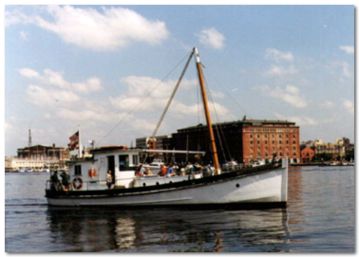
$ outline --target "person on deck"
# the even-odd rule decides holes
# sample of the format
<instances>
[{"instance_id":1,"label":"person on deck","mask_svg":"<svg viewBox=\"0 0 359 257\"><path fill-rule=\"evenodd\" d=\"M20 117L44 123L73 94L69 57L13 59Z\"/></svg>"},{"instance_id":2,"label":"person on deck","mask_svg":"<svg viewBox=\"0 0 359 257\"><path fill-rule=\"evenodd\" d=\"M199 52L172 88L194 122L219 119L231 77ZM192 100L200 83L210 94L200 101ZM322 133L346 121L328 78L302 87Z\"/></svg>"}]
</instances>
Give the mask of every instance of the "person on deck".
<instances>
[{"instance_id":1,"label":"person on deck","mask_svg":"<svg viewBox=\"0 0 359 257\"><path fill-rule=\"evenodd\" d=\"M56 170L50 178L51 184L51 190L58 191L60 191L61 187L60 182L57 171Z\"/></svg>"},{"instance_id":2,"label":"person on deck","mask_svg":"<svg viewBox=\"0 0 359 257\"><path fill-rule=\"evenodd\" d=\"M160 169L159 175L161 176L165 176L167 173L167 167L165 165L161 164Z\"/></svg>"},{"instance_id":3,"label":"person on deck","mask_svg":"<svg viewBox=\"0 0 359 257\"><path fill-rule=\"evenodd\" d=\"M113 180L111 172L111 171L110 169L107 173L106 180L106 182L108 189L111 189Z\"/></svg>"},{"instance_id":4,"label":"person on deck","mask_svg":"<svg viewBox=\"0 0 359 257\"><path fill-rule=\"evenodd\" d=\"M62 171L61 175L60 173L61 180L63 187L64 191L68 191L70 185L69 180L69 175L64 171Z\"/></svg>"}]
</instances>

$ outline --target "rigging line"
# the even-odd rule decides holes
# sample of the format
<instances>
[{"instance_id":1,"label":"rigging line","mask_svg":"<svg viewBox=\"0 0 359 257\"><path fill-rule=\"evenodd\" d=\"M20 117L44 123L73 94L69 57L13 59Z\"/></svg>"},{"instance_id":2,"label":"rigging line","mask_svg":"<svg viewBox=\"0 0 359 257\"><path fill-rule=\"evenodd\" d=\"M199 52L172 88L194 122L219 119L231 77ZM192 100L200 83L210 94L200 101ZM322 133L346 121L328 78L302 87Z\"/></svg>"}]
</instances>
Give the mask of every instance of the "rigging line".
<instances>
[{"instance_id":1,"label":"rigging line","mask_svg":"<svg viewBox=\"0 0 359 257\"><path fill-rule=\"evenodd\" d=\"M160 84L172 74L185 59L188 56L186 55L185 55L160 81L151 89L153 90L148 90L148 93L146 97L145 95L144 101L151 97L152 93L153 92L158 88ZM108 133L107 133L97 141L100 142L105 138L112 133L114 129L118 127L125 118L126 117L141 109L143 105L139 104L141 105L136 106L138 107L133 109L130 112L126 112L124 116L110 129ZM118 114L122 111L120 111L116 113Z\"/></svg>"},{"instance_id":2,"label":"rigging line","mask_svg":"<svg viewBox=\"0 0 359 257\"><path fill-rule=\"evenodd\" d=\"M221 135L219 133L219 128L220 128L218 115L217 112L212 95L211 90L208 90L208 94L210 99L211 99L214 112L217 119L217 124L215 125L216 129L215 129L218 139L219 144L221 148L221 151L225 161L227 162L227 158L224 147L223 146ZM206 78L203 79L206 81L207 89L208 87L208 83Z\"/></svg>"},{"instance_id":3,"label":"rigging line","mask_svg":"<svg viewBox=\"0 0 359 257\"><path fill-rule=\"evenodd\" d=\"M223 153L223 156L226 162L227 162L226 154L226 150L230 158L231 159L232 159L228 146L227 142L222 129L220 122L219 116L216 110L213 97L210 89L209 92L209 96L212 102L212 104L217 121L218 121L216 125L216 130L220 145L221 148ZM222 138L223 136L224 146L223 148ZM205 79L207 86L208 84L206 77ZM222 137L221 135L222 133Z\"/></svg>"},{"instance_id":4,"label":"rigging line","mask_svg":"<svg viewBox=\"0 0 359 257\"><path fill-rule=\"evenodd\" d=\"M160 117L159 122L158 122L154 131L152 135L152 137L155 137L162 122L164 118L165 114L166 114L178 88L188 67L194 53L191 50L191 52L183 70L182 71L178 80L170 97L167 103L163 112Z\"/></svg>"},{"instance_id":5,"label":"rigging line","mask_svg":"<svg viewBox=\"0 0 359 257\"><path fill-rule=\"evenodd\" d=\"M233 91L232 94L225 85L226 84L221 84L221 88L226 92L226 96L227 94L241 110L244 114L245 115L249 115L251 114L247 112L247 111L238 101L233 95ZM216 80L216 78L214 78L216 84L218 84Z\"/></svg>"}]
</instances>

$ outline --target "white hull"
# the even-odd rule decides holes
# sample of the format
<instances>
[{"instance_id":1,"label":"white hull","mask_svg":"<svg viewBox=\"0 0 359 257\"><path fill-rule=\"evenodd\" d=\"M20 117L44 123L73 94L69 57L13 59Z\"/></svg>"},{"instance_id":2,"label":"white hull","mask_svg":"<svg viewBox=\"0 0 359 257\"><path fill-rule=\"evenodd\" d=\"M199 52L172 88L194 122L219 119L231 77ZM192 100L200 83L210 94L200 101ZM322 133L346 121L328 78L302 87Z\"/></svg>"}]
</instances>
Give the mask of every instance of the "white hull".
<instances>
[{"instance_id":1,"label":"white hull","mask_svg":"<svg viewBox=\"0 0 359 257\"><path fill-rule=\"evenodd\" d=\"M287 192L288 168L278 168L270 171L261 172L249 175L235 177L227 180L197 185L158 190L146 191L134 193L117 195L112 196L108 195L97 196L83 195L68 197L64 196L60 197L47 197L49 205L58 206L166 206L195 205L241 204L242 203L281 203L285 204L287 201Z\"/></svg>"}]
</instances>

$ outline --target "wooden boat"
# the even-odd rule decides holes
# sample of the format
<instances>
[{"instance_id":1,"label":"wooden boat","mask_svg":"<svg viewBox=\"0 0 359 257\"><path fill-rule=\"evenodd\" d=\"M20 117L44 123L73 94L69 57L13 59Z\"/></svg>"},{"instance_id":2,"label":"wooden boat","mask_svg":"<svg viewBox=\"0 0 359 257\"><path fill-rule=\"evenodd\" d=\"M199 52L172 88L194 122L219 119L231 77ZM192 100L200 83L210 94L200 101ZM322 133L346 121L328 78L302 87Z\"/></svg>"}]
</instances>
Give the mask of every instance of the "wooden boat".
<instances>
[{"instance_id":1,"label":"wooden boat","mask_svg":"<svg viewBox=\"0 0 359 257\"><path fill-rule=\"evenodd\" d=\"M218 160L216 144L209 112L206 92L198 49L194 48L189 57L184 70L185 71L190 60L195 56L196 64L210 140L214 172L172 176L158 176L157 174L145 176L136 176L136 170L142 153L146 153L165 150L138 149L119 146L102 147L93 149L91 158L80 158L70 163L69 174L69 185L58 187L54 181L48 181L46 189L46 197L49 205L56 206L117 206L128 207L151 206L189 206L194 207L232 205L241 206L267 206L271 207L286 206L288 182L288 161L284 158L280 163L274 162L256 167L238 168L232 168L228 171L222 171ZM183 72L154 132L156 132L183 76ZM181 154L204 154L201 152L184 150L175 152ZM108 185L106 181L109 169L112 182Z\"/></svg>"}]
</instances>

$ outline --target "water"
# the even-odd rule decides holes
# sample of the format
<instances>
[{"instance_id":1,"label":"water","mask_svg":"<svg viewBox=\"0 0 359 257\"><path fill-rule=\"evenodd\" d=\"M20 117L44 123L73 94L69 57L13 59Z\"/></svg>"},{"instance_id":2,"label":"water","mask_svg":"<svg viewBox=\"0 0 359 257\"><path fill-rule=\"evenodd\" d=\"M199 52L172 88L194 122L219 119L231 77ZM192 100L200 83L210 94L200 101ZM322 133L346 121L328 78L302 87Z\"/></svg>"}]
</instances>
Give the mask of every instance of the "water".
<instances>
[{"instance_id":1,"label":"water","mask_svg":"<svg viewBox=\"0 0 359 257\"><path fill-rule=\"evenodd\" d=\"M353 253L355 249L355 184L354 167L296 167L289 170L289 200L287 209L247 210L232 210L218 209L214 210L162 209L148 209L126 210L115 208L49 208L44 197L44 186L49 174L6 174L5 213L5 251L13 253L53 252L145 252L149 253L170 252L294 252L298 253L317 252Z\"/></svg>"}]
</instances>

